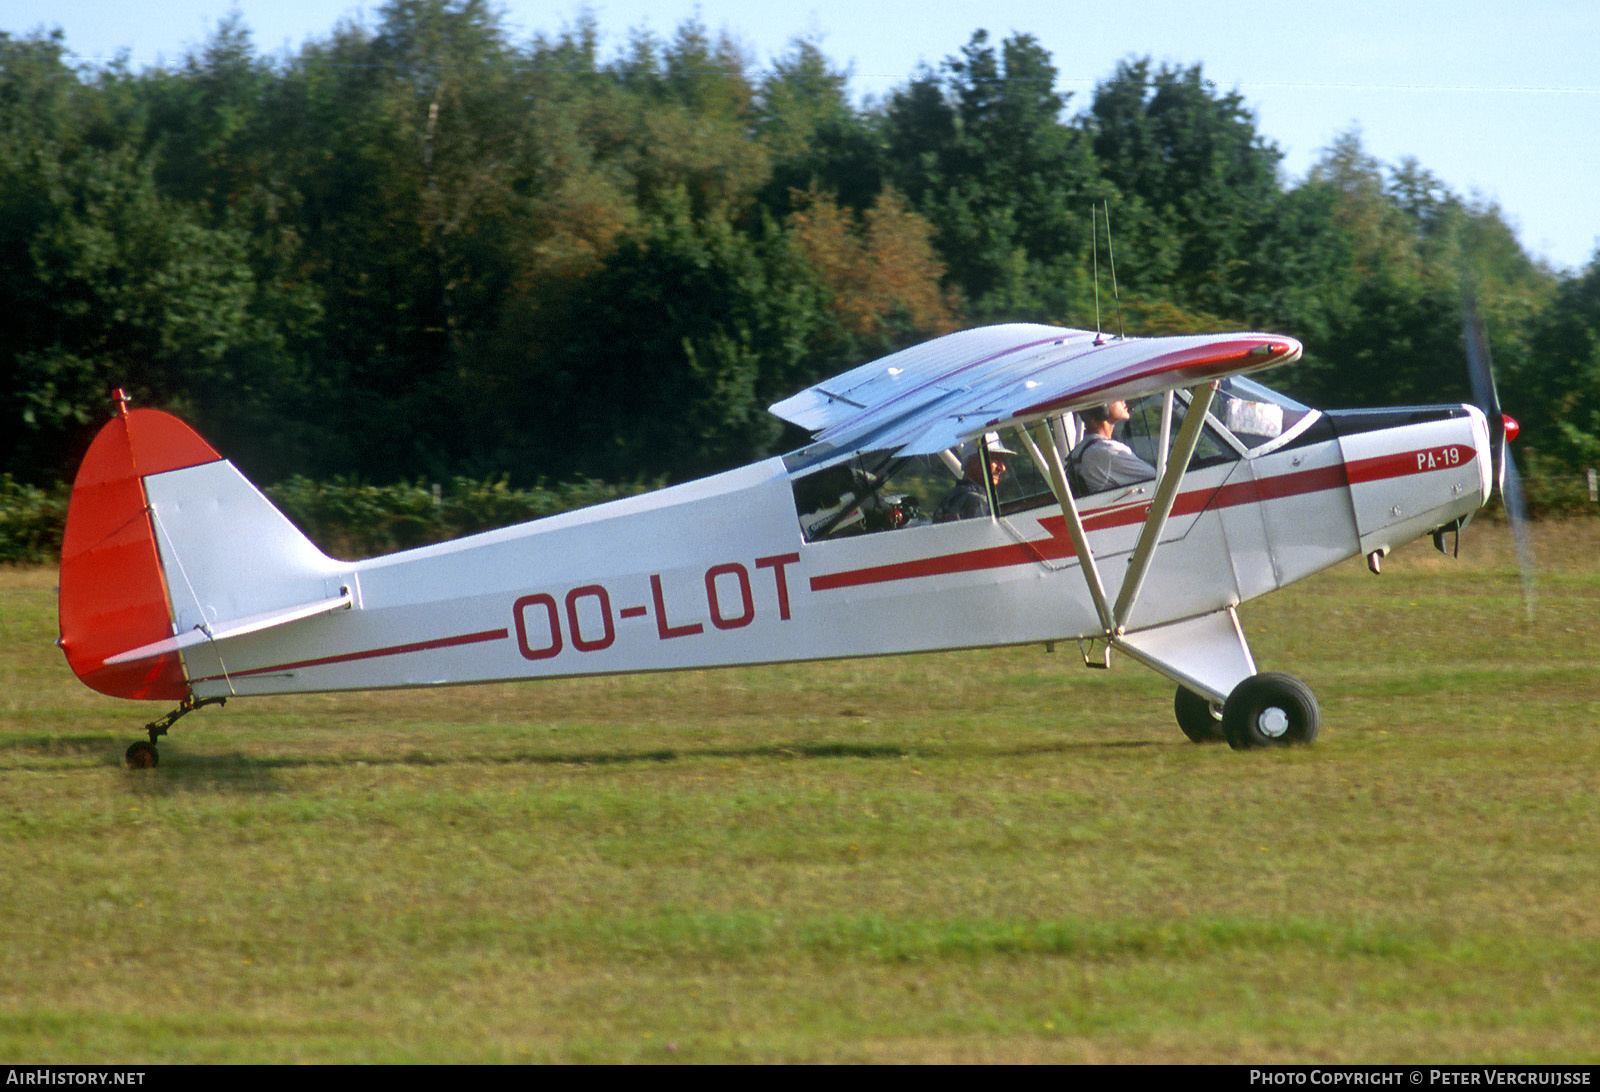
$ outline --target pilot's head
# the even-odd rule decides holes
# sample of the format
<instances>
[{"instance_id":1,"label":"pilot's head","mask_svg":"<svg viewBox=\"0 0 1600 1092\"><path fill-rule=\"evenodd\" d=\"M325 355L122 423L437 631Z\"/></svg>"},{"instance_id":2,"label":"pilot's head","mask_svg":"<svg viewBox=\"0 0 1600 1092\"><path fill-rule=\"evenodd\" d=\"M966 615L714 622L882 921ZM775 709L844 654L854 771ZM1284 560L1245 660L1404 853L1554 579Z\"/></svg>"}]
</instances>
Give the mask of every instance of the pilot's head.
<instances>
[{"instance_id":1,"label":"pilot's head","mask_svg":"<svg viewBox=\"0 0 1600 1092\"><path fill-rule=\"evenodd\" d=\"M988 433L983 444L973 443L963 464L964 477L971 482L983 483L985 465L991 483L997 486L1008 469L1007 458L1015 453L1005 447L997 433Z\"/></svg>"},{"instance_id":2,"label":"pilot's head","mask_svg":"<svg viewBox=\"0 0 1600 1092\"><path fill-rule=\"evenodd\" d=\"M969 481L982 483L985 465L986 465L991 483L997 485L1008 470L1004 451L991 450L987 453L987 461L983 452L979 450L969 455L964 464L964 476Z\"/></svg>"},{"instance_id":3,"label":"pilot's head","mask_svg":"<svg viewBox=\"0 0 1600 1092\"><path fill-rule=\"evenodd\" d=\"M1086 429L1092 432L1103 432L1108 423L1113 427L1117 424L1129 420L1130 414L1125 401L1118 400L1080 411L1080 417Z\"/></svg>"}]
</instances>

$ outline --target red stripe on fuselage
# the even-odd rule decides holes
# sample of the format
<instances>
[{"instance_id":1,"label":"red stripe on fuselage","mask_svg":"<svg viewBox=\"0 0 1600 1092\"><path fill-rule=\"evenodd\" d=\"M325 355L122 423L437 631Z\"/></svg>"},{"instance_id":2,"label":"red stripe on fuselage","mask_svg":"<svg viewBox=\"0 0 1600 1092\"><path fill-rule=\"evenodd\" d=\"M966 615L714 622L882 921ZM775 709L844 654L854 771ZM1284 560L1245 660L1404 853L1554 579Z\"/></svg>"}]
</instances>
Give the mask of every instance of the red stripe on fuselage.
<instances>
[{"instance_id":1,"label":"red stripe on fuselage","mask_svg":"<svg viewBox=\"0 0 1600 1092\"><path fill-rule=\"evenodd\" d=\"M810 581L811 590L815 591L936 575L1013 566L1051 559L1069 557L1073 554L1071 541L1057 538L1052 528L1052 538L1023 544L1011 544L979 550L912 560L812 577ZM1064 520L1056 516L1056 521L1064 525Z\"/></svg>"},{"instance_id":2,"label":"red stripe on fuselage","mask_svg":"<svg viewBox=\"0 0 1600 1092\"><path fill-rule=\"evenodd\" d=\"M1349 481L1353 484L1440 470L1446 470L1470 464L1476 456L1476 450L1469 443L1441 445L1437 447L1371 457L1347 463Z\"/></svg>"},{"instance_id":3,"label":"red stripe on fuselage","mask_svg":"<svg viewBox=\"0 0 1600 1092\"><path fill-rule=\"evenodd\" d=\"M1178 495L1171 514L1181 516L1196 514L1208 508L1225 508L1346 487L1349 483L1373 481L1464 466L1477 456L1474 448L1463 444L1375 457L1284 474L1260 480L1248 480ZM1042 517L1038 521L1051 538L819 575L810 579L811 590L819 591L927 576L1005 567L1076 556L1062 515ZM1091 531L1143 523L1149 513L1148 501L1100 509L1084 516L1085 530ZM1455 464L1420 468L1419 456L1437 455L1451 446L1471 453Z\"/></svg>"},{"instance_id":4,"label":"red stripe on fuselage","mask_svg":"<svg viewBox=\"0 0 1600 1092\"><path fill-rule=\"evenodd\" d=\"M437 649L505 639L509 638L509 629L500 629L346 653L258 668L230 672L225 675L209 676L206 681L235 677L239 678L259 675L281 673L299 669Z\"/></svg>"}]
</instances>

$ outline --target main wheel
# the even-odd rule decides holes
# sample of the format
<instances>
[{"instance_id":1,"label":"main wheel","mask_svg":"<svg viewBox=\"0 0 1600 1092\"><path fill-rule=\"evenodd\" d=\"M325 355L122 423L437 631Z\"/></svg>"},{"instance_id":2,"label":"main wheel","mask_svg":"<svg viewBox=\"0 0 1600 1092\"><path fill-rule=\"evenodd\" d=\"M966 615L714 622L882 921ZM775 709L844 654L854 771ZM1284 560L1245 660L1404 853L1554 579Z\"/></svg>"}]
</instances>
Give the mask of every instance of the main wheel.
<instances>
[{"instance_id":1,"label":"main wheel","mask_svg":"<svg viewBox=\"0 0 1600 1092\"><path fill-rule=\"evenodd\" d=\"M1177 722L1188 739L1196 743L1221 742L1225 737L1223 726L1223 710L1222 706L1195 692L1181 686L1175 691L1174 710Z\"/></svg>"},{"instance_id":2,"label":"main wheel","mask_svg":"<svg viewBox=\"0 0 1600 1092\"><path fill-rule=\"evenodd\" d=\"M152 743L145 741L138 741L129 746L125 754L125 765L130 769L147 769L157 767L159 759L159 755L156 747Z\"/></svg>"},{"instance_id":3,"label":"main wheel","mask_svg":"<svg viewBox=\"0 0 1600 1092\"><path fill-rule=\"evenodd\" d=\"M1301 681L1291 676L1277 673L1262 673L1248 677L1238 684L1230 694L1223 708L1223 731L1230 746L1236 749L1310 743L1316 738L1320 728L1320 709L1314 693Z\"/></svg>"}]
</instances>

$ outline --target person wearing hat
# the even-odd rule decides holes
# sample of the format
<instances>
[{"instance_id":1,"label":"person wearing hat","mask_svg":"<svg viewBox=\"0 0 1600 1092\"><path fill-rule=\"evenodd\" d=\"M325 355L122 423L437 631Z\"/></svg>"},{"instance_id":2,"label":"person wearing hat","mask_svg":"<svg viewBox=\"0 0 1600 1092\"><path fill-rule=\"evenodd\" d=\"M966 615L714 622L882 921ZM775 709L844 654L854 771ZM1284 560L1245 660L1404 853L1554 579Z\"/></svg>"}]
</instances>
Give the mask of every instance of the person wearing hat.
<instances>
[{"instance_id":1,"label":"person wearing hat","mask_svg":"<svg viewBox=\"0 0 1600 1092\"><path fill-rule=\"evenodd\" d=\"M948 522L973 518L985 518L990 515L989 486L997 487L1007 471L1006 455L1014 454L1001 445L997 436L991 433L984 444L974 444L963 465L963 477L940 501L931 517L935 523Z\"/></svg>"},{"instance_id":2,"label":"person wearing hat","mask_svg":"<svg viewBox=\"0 0 1600 1092\"><path fill-rule=\"evenodd\" d=\"M1113 434L1117 425L1131 418L1125 401L1116 401L1079 412L1085 431L1085 437L1068 456L1068 469L1075 490L1082 496L1155 478L1155 469L1142 459L1126 444L1114 439Z\"/></svg>"}]
</instances>

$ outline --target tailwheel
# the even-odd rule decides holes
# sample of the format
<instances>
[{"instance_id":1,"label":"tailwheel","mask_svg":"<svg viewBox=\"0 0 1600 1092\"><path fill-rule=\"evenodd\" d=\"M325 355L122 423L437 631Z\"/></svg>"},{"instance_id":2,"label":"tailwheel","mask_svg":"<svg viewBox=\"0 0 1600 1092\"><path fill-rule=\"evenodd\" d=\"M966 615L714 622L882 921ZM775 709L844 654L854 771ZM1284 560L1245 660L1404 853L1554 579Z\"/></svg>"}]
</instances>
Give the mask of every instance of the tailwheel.
<instances>
[{"instance_id":1,"label":"tailwheel","mask_svg":"<svg viewBox=\"0 0 1600 1092\"><path fill-rule=\"evenodd\" d=\"M125 766L130 769L147 769L157 767L159 760L159 753L154 743L143 741L137 741L129 746L125 753L124 760Z\"/></svg>"},{"instance_id":2,"label":"tailwheel","mask_svg":"<svg viewBox=\"0 0 1600 1092\"><path fill-rule=\"evenodd\" d=\"M1223 726L1223 706L1181 685L1177 690L1174 701L1174 710L1176 719L1188 740L1197 743L1222 742L1225 737Z\"/></svg>"},{"instance_id":3,"label":"tailwheel","mask_svg":"<svg viewBox=\"0 0 1600 1092\"><path fill-rule=\"evenodd\" d=\"M1292 676L1276 673L1262 673L1245 678L1231 692L1223 708L1222 721L1224 733L1230 746L1236 749L1311 743L1320 730L1320 710L1316 697L1309 687Z\"/></svg>"},{"instance_id":4,"label":"tailwheel","mask_svg":"<svg viewBox=\"0 0 1600 1092\"><path fill-rule=\"evenodd\" d=\"M226 697L214 697L198 699L191 696L186 698L173 710L160 719L145 725L149 738L148 742L140 741L129 746L124 757L124 764L131 769L145 769L157 767L159 760L156 743L159 738L167 733L171 726L189 713L209 705L221 705L226 703Z\"/></svg>"}]
</instances>

